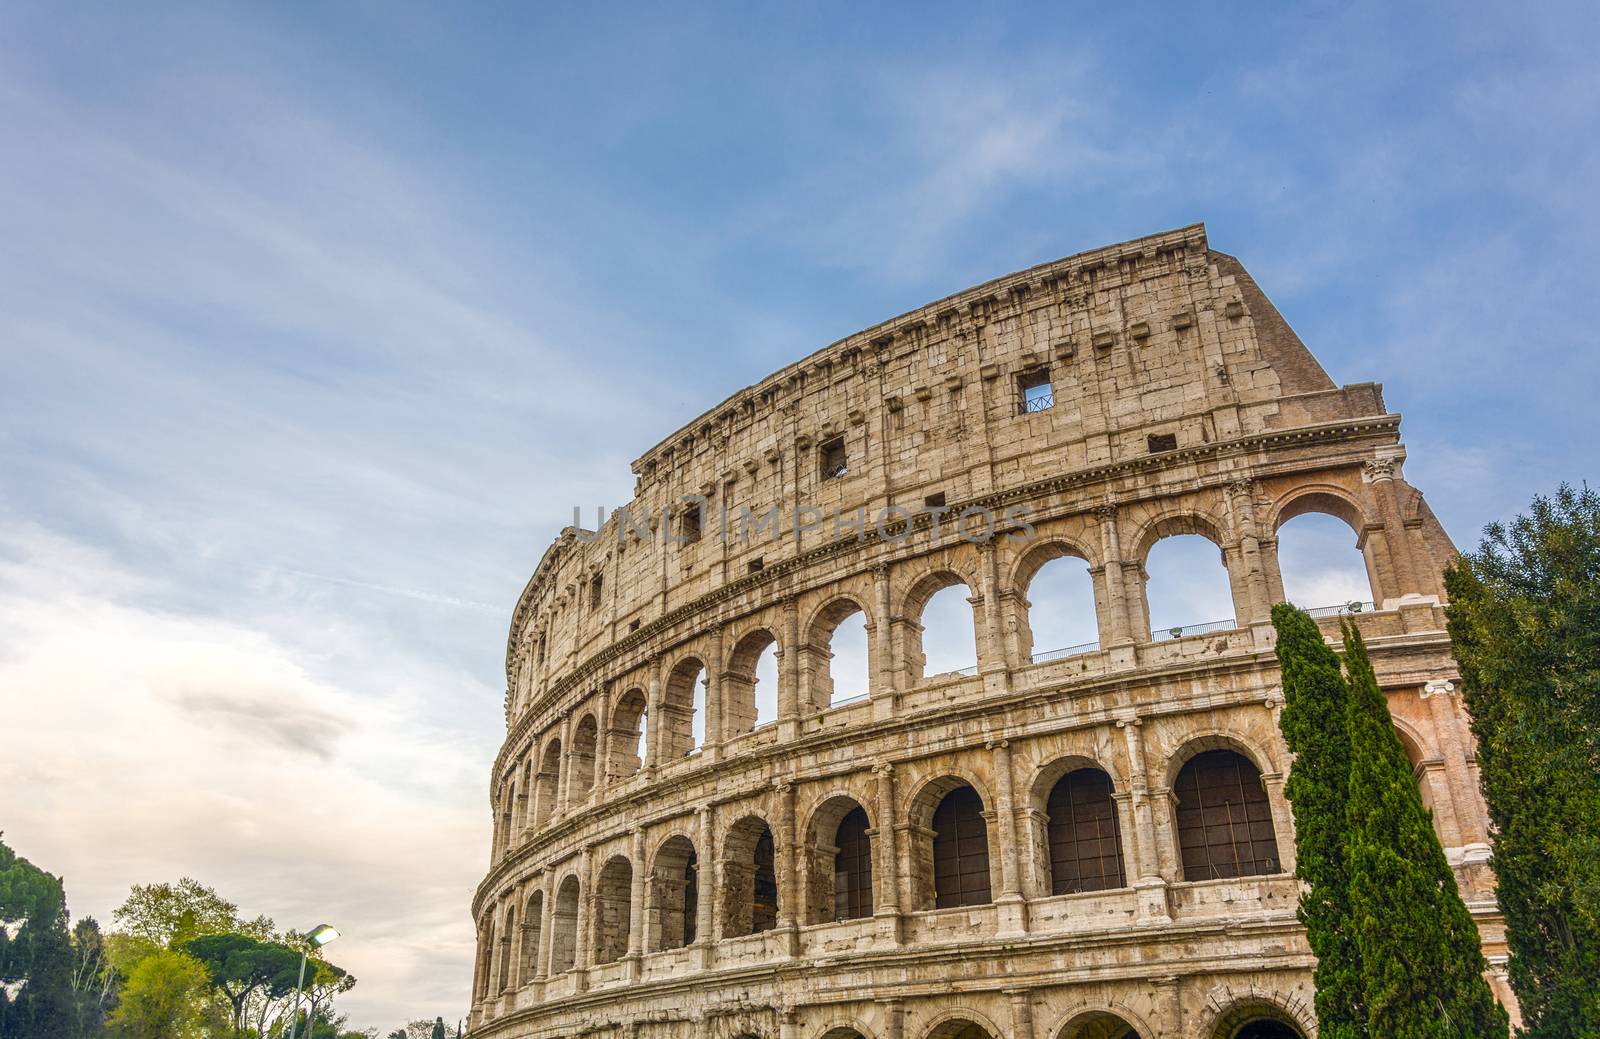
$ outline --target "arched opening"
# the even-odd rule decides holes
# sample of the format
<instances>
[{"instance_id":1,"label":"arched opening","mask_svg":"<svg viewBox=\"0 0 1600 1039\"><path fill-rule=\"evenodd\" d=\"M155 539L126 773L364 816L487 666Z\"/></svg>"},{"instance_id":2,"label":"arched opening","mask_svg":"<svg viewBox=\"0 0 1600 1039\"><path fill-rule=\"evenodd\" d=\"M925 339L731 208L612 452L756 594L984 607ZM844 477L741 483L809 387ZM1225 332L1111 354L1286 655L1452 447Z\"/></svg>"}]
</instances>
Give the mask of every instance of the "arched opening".
<instances>
[{"instance_id":1,"label":"arched opening","mask_svg":"<svg viewBox=\"0 0 1600 1039\"><path fill-rule=\"evenodd\" d=\"M516 842L516 836L513 830L514 807L516 798L516 785L514 779L509 779L502 782L497 800L500 807L500 811L495 827L500 848L502 852L510 849Z\"/></svg>"},{"instance_id":2,"label":"arched opening","mask_svg":"<svg viewBox=\"0 0 1600 1039\"><path fill-rule=\"evenodd\" d=\"M1131 1025L1113 1013L1105 1012L1095 1012L1076 1018L1065 1027L1060 1034L1059 1039L1142 1039L1139 1032Z\"/></svg>"},{"instance_id":3,"label":"arched opening","mask_svg":"<svg viewBox=\"0 0 1600 1039\"><path fill-rule=\"evenodd\" d=\"M755 691L756 713L755 727L760 727L778 720L779 707L778 677L779 673L778 648L776 642L763 650L757 662L755 673Z\"/></svg>"},{"instance_id":4,"label":"arched opening","mask_svg":"<svg viewBox=\"0 0 1600 1039\"><path fill-rule=\"evenodd\" d=\"M552 739L545 749L536 779L534 792L535 804L535 826L543 826L549 821L555 809L559 792L560 774L562 751L560 739Z\"/></svg>"},{"instance_id":5,"label":"arched opening","mask_svg":"<svg viewBox=\"0 0 1600 1039\"><path fill-rule=\"evenodd\" d=\"M982 1025L969 1019L953 1018L941 1022L928 1032L926 1039L995 1039L991 1032Z\"/></svg>"},{"instance_id":6,"label":"arched opening","mask_svg":"<svg viewBox=\"0 0 1600 1039\"><path fill-rule=\"evenodd\" d=\"M868 695L870 691L870 654L866 615L859 604L847 598L836 600L821 612L813 623L803 664L810 709L815 712Z\"/></svg>"},{"instance_id":7,"label":"arched opening","mask_svg":"<svg viewBox=\"0 0 1600 1039\"><path fill-rule=\"evenodd\" d=\"M776 640L771 632L763 629L748 633L739 641L729 659L723 687L722 699L725 725L729 736L752 731L758 724L776 719L777 689Z\"/></svg>"},{"instance_id":8,"label":"arched opening","mask_svg":"<svg viewBox=\"0 0 1600 1039\"><path fill-rule=\"evenodd\" d=\"M633 870L630 861L619 855L611 857L602 868L595 888L593 945L595 963L608 963L619 959L628 953L631 927L631 897Z\"/></svg>"},{"instance_id":9,"label":"arched opening","mask_svg":"<svg viewBox=\"0 0 1600 1039\"><path fill-rule=\"evenodd\" d=\"M1211 1035L1212 1039L1304 1039L1304 1034L1288 1014L1279 1007L1265 1000L1252 999L1234 1007L1220 1018Z\"/></svg>"},{"instance_id":10,"label":"arched opening","mask_svg":"<svg viewBox=\"0 0 1600 1039\"><path fill-rule=\"evenodd\" d=\"M1432 785L1428 780L1427 768L1423 754L1419 746L1411 734L1397 726L1396 731L1403 750L1411 767L1413 780L1418 789L1422 804L1431 814L1435 814Z\"/></svg>"},{"instance_id":11,"label":"arched opening","mask_svg":"<svg viewBox=\"0 0 1600 1039\"><path fill-rule=\"evenodd\" d=\"M611 758L608 770L609 778L623 778L635 774L642 766L644 752L645 722L647 704L645 694L636 687L626 691L620 696L610 715L611 738L609 742Z\"/></svg>"},{"instance_id":12,"label":"arched opening","mask_svg":"<svg viewBox=\"0 0 1600 1039\"><path fill-rule=\"evenodd\" d=\"M663 695L661 710L663 757L668 762L695 752L703 743L706 670L699 658L690 657L678 663L670 673Z\"/></svg>"},{"instance_id":13,"label":"arched opening","mask_svg":"<svg viewBox=\"0 0 1600 1039\"><path fill-rule=\"evenodd\" d=\"M560 884L555 902L552 923L550 969L552 976L574 969L576 961L576 948L580 899L579 881L576 876L569 875Z\"/></svg>"},{"instance_id":14,"label":"arched opening","mask_svg":"<svg viewBox=\"0 0 1600 1039\"><path fill-rule=\"evenodd\" d=\"M1051 876L1051 893L1057 895L1121 888L1126 884L1119 824L1110 776L1098 768L1078 768L1064 775L1053 786L1046 801L1047 835Z\"/></svg>"},{"instance_id":15,"label":"arched opening","mask_svg":"<svg viewBox=\"0 0 1600 1039\"><path fill-rule=\"evenodd\" d=\"M519 795L513 821L514 830L511 840L513 845L519 841L523 832L530 826L533 797L532 792L534 775L531 759L525 755L522 764L520 783L518 787Z\"/></svg>"},{"instance_id":16,"label":"arched opening","mask_svg":"<svg viewBox=\"0 0 1600 1039\"><path fill-rule=\"evenodd\" d=\"M841 1026L831 1029L822 1035L819 1039L867 1039L859 1030L849 1026Z\"/></svg>"},{"instance_id":17,"label":"arched opening","mask_svg":"<svg viewBox=\"0 0 1600 1039\"><path fill-rule=\"evenodd\" d=\"M776 926L778 903L775 845L770 828L763 820L749 815L733 825L724 842L721 901L723 912L721 937L730 938L763 932Z\"/></svg>"},{"instance_id":18,"label":"arched opening","mask_svg":"<svg viewBox=\"0 0 1600 1039\"><path fill-rule=\"evenodd\" d=\"M806 867L807 923L814 924L870 917L874 909L872 881L870 822L864 809L851 798L841 796L828 799L814 814L807 836Z\"/></svg>"},{"instance_id":19,"label":"arched opening","mask_svg":"<svg viewBox=\"0 0 1600 1039\"><path fill-rule=\"evenodd\" d=\"M580 801L588 795L594 784L598 735L598 725L593 714L584 714L573 731L571 750L569 798L574 802Z\"/></svg>"},{"instance_id":20,"label":"arched opening","mask_svg":"<svg viewBox=\"0 0 1600 1039\"><path fill-rule=\"evenodd\" d=\"M1019 598L1018 639L1019 661L1041 663L1099 649L1100 637L1094 582L1086 560L1072 547L1058 541L1036 546L1024 560L1016 576L1016 593Z\"/></svg>"},{"instance_id":21,"label":"arched opening","mask_svg":"<svg viewBox=\"0 0 1600 1039\"><path fill-rule=\"evenodd\" d=\"M650 931L647 935L651 952L687 947L695 942L698 905L698 865L694 846L686 836L678 835L666 841L658 851L649 878Z\"/></svg>"},{"instance_id":22,"label":"arched opening","mask_svg":"<svg viewBox=\"0 0 1600 1039\"><path fill-rule=\"evenodd\" d=\"M1350 608L1351 604L1367 606L1382 598L1375 594L1376 585L1358 535L1348 520L1318 508L1320 497L1312 495L1291 504L1290 510L1306 502L1304 510L1286 511L1277 532L1277 562L1285 599L1304 609Z\"/></svg>"},{"instance_id":23,"label":"arched opening","mask_svg":"<svg viewBox=\"0 0 1600 1039\"><path fill-rule=\"evenodd\" d=\"M495 925L492 915L486 914L480 926L477 977L477 1000L487 999L491 985L493 961L496 940Z\"/></svg>"},{"instance_id":24,"label":"arched opening","mask_svg":"<svg viewBox=\"0 0 1600 1039\"><path fill-rule=\"evenodd\" d=\"M908 597L905 610L907 635L905 649L907 672L913 681L928 677L958 673L977 673L977 619L971 602L972 592L959 576L946 570L923 577L914 585Z\"/></svg>"},{"instance_id":25,"label":"arched opening","mask_svg":"<svg viewBox=\"0 0 1600 1039\"><path fill-rule=\"evenodd\" d=\"M517 932L516 906L507 907L502 933L496 990L503 993L512 987L511 957L513 937Z\"/></svg>"},{"instance_id":26,"label":"arched opening","mask_svg":"<svg viewBox=\"0 0 1600 1039\"><path fill-rule=\"evenodd\" d=\"M919 848L913 878L918 908L949 908L988 904L992 901L989 868L988 834L982 798L972 786L954 776L929 784L918 796L912 810L912 821L932 832Z\"/></svg>"},{"instance_id":27,"label":"arched opening","mask_svg":"<svg viewBox=\"0 0 1600 1039\"><path fill-rule=\"evenodd\" d=\"M529 897L525 911L521 937L521 982L525 984L536 976L538 965L538 954L542 932L544 907L544 894L542 890L536 890Z\"/></svg>"},{"instance_id":28,"label":"arched opening","mask_svg":"<svg viewBox=\"0 0 1600 1039\"><path fill-rule=\"evenodd\" d=\"M1165 525L1173 532L1158 534L1144 558L1145 582L1145 621L1155 641L1236 627L1235 608L1229 572L1214 534L1194 521L1179 521Z\"/></svg>"},{"instance_id":29,"label":"arched opening","mask_svg":"<svg viewBox=\"0 0 1600 1039\"><path fill-rule=\"evenodd\" d=\"M1173 788L1184 879L1190 881L1258 875L1277 874L1281 869L1268 796L1258 768L1248 759L1232 750L1221 749L1199 752L1181 768Z\"/></svg>"}]
</instances>

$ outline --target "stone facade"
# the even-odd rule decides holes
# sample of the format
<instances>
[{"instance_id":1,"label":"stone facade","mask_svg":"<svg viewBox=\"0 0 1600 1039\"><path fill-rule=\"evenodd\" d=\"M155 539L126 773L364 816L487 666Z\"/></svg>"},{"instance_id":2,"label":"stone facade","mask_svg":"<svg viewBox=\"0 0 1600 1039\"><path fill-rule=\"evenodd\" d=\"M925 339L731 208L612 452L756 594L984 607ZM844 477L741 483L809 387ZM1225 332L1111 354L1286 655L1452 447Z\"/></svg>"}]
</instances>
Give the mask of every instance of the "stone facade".
<instances>
[{"instance_id":1,"label":"stone facade","mask_svg":"<svg viewBox=\"0 0 1600 1039\"><path fill-rule=\"evenodd\" d=\"M1295 915L1294 854L1269 607L1284 596L1276 552L1278 526L1303 512L1329 512L1354 528L1371 582L1373 605L1357 614L1439 831L1496 965L1504 961L1472 751L1439 602L1451 542L1404 474L1398 424L1375 383L1336 387L1235 258L1212 251L1195 225L1061 260L967 290L834 344L718 404L638 459L635 502L592 532L569 527L548 550L516 606L507 649L507 739L492 768L493 858L471 907L480 933L471 1012L475 1035L847 1039L1314 1036L1309 953ZM1220 547L1236 619L1201 631L1150 632L1144 561L1159 538L1196 532ZM1032 642L1027 586L1042 564L1067 555L1092 575L1099 643L1041 654ZM969 589L979 662L974 672L924 676L920 614L932 593L957 583ZM848 702L833 697L829 642L842 617L866 614L871 692ZM739 508L868 517L866 522L739 538ZM777 720L757 726L755 660L777 647Z\"/></svg>"}]
</instances>

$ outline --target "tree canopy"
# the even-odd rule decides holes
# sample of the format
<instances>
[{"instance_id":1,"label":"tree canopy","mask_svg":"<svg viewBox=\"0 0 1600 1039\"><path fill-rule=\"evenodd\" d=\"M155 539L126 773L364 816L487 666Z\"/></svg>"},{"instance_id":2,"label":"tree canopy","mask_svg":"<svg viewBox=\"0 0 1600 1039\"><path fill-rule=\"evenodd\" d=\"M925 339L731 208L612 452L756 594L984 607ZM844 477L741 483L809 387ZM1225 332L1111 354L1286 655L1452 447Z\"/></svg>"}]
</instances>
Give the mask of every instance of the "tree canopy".
<instances>
[{"instance_id":1,"label":"tree canopy","mask_svg":"<svg viewBox=\"0 0 1600 1039\"><path fill-rule=\"evenodd\" d=\"M1478 551L1460 558L1445 573L1448 622L1476 744L1481 783L1493 825L1491 838L1499 904L1505 917L1509 975L1530 1039L1600 1035L1600 494L1563 486L1552 499L1536 498L1528 512L1507 525L1490 525Z\"/></svg>"},{"instance_id":2,"label":"tree canopy","mask_svg":"<svg viewBox=\"0 0 1600 1039\"><path fill-rule=\"evenodd\" d=\"M65 898L61 880L38 868L0 841L0 1039L52 1039L69 1036L72 1013L72 951L68 934Z\"/></svg>"}]
</instances>

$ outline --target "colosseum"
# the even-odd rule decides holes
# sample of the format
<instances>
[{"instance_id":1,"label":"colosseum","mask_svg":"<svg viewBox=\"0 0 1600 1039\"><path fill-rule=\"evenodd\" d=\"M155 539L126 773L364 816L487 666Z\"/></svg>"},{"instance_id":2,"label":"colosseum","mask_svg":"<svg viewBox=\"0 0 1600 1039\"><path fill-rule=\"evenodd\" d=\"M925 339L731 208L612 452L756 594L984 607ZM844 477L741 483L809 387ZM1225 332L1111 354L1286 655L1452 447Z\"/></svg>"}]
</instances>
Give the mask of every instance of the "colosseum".
<instances>
[{"instance_id":1,"label":"colosseum","mask_svg":"<svg viewBox=\"0 0 1600 1039\"><path fill-rule=\"evenodd\" d=\"M849 336L731 396L649 449L634 463L635 499L588 530L569 526L545 552L515 607L507 648L506 738L492 771L493 859L472 903L479 938L471 1016L473 1036L770 1039L1264 1039L1315 1036L1310 954L1294 912L1298 893L1270 606L1284 598L1278 528L1308 512L1347 523L1370 585L1370 603L1309 603L1330 636L1352 615L1366 636L1419 785L1484 939L1497 993L1509 999L1473 753L1444 625L1440 571L1454 548L1404 471L1399 425L1376 383L1336 386L1236 258L1211 250L1199 224L1092 251L996 279ZM1208 538L1233 616L1151 631L1147 564L1158 541L1187 534ZM1065 648L1038 644L1030 591L1047 571L1082 579L1092 642ZM924 611L953 588L976 666L933 673ZM864 629L860 688L836 680L835 637L851 623Z\"/></svg>"}]
</instances>

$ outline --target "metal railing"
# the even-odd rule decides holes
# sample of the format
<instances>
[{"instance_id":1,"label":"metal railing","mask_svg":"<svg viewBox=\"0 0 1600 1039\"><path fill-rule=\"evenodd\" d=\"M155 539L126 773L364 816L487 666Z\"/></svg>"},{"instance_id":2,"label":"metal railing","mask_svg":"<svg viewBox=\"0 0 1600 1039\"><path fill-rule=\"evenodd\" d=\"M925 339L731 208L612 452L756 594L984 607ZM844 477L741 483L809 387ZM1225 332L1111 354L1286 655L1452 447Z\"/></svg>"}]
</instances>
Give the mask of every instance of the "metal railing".
<instances>
[{"instance_id":1,"label":"metal railing","mask_svg":"<svg viewBox=\"0 0 1600 1039\"><path fill-rule=\"evenodd\" d=\"M1073 646L1034 653L1031 658L1031 663L1036 664L1099 651L1099 641L1094 641Z\"/></svg>"},{"instance_id":2,"label":"metal railing","mask_svg":"<svg viewBox=\"0 0 1600 1039\"><path fill-rule=\"evenodd\" d=\"M1022 403L1021 410L1024 414L1032 413L1052 409L1054 402L1053 393L1047 393L1025 398Z\"/></svg>"},{"instance_id":3,"label":"metal railing","mask_svg":"<svg viewBox=\"0 0 1600 1039\"><path fill-rule=\"evenodd\" d=\"M1236 629L1238 625L1236 619L1230 619L1151 630L1151 641L1164 641Z\"/></svg>"},{"instance_id":4,"label":"metal railing","mask_svg":"<svg viewBox=\"0 0 1600 1039\"><path fill-rule=\"evenodd\" d=\"M1375 602L1350 601L1339 605L1305 609L1306 613L1313 618L1324 618L1346 616L1364 612L1372 612L1375 608Z\"/></svg>"}]
</instances>

